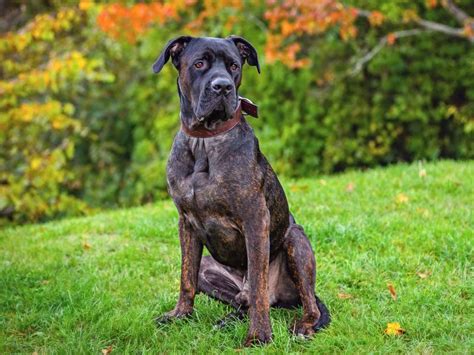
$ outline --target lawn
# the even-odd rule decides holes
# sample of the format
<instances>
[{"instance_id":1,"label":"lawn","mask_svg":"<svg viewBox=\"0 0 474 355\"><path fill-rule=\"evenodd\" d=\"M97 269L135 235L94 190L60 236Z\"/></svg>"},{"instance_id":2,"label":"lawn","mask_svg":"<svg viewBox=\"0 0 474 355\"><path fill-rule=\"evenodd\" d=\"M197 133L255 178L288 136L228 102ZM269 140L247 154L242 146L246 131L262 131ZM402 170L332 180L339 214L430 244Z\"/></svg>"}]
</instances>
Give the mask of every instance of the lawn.
<instances>
[{"instance_id":1,"label":"lawn","mask_svg":"<svg viewBox=\"0 0 474 355\"><path fill-rule=\"evenodd\" d=\"M287 330L289 324L299 312L294 310L271 310L274 341L269 346L244 351L280 353L294 352L329 353L407 352L424 353L471 353L474 349L473 268L474 214L474 162L445 162L429 164L400 165L361 172L350 172L336 176L284 181L291 208L298 222L304 226L315 250L318 264L317 292L330 308L333 319L331 326L308 341L291 337ZM169 200L144 207L107 212L88 217L0 230L0 353L98 353L109 347L116 353L170 353L182 351L204 353L229 353L240 351L247 327L247 321L233 323L223 330L215 330L212 325L228 311L226 307L202 295L197 296L195 312L191 318L156 328L152 318L174 307L178 292L180 259L176 210ZM399 322L405 333L398 336L385 335L384 330L389 322ZM392 284L396 293L396 300L389 291L387 284Z\"/></svg>"}]
</instances>

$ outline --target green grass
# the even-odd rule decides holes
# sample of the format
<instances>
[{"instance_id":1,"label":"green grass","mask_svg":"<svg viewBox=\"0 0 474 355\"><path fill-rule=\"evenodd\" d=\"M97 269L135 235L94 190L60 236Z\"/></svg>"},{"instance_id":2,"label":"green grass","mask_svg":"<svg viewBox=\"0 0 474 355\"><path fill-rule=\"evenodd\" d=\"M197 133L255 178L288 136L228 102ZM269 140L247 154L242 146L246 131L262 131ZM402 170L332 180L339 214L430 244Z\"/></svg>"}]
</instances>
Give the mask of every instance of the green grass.
<instances>
[{"instance_id":1,"label":"green grass","mask_svg":"<svg viewBox=\"0 0 474 355\"><path fill-rule=\"evenodd\" d=\"M419 165L403 165L363 172L352 172L337 176L284 182L291 208L298 222L303 225L314 247L318 263L317 291L332 312L333 321L330 327L309 341L303 341L288 335L287 327L299 311L271 310L274 342L264 348L255 348L247 351L336 353L400 352L429 353L472 353L474 349L473 296L474 166L472 162L442 162L425 165L427 176L419 177ZM116 353L170 353L180 351L194 352L229 353L240 350L247 328L247 322L236 323L221 331L213 330L213 324L228 311L226 307L202 295L197 297L194 317L156 329L152 317L171 309L178 297L180 256L177 229L177 214L172 202L164 201L151 206L103 213L90 217L8 229L0 232L0 353L97 353L111 345ZM388 322L399 322L406 332L403 336L388 336L383 333ZM386 283L393 283L398 295L396 302L391 297ZM340 293L353 295L352 299L339 299ZM419 273L428 274L425 279Z\"/></svg>"}]
</instances>

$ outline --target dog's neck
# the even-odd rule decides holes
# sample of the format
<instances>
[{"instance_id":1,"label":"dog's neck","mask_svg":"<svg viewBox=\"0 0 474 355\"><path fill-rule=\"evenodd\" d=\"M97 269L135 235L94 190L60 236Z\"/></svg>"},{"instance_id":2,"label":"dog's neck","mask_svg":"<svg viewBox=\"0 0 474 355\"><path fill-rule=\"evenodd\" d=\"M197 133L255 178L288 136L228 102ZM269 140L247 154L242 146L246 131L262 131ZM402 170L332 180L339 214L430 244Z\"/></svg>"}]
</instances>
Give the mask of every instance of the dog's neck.
<instances>
[{"instance_id":1,"label":"dog's neck","mask_svg":"<svg viewBox=\"0 0 474 355\"><path fill-rule=\"evenodd\" d=\"M225 124L229 120L218 119L214 118L210 119L199 120L195 114L191 102L185 96L181 94L180 97L180 112L181 120L182 124L191 129L205 129L211 131L218 130L221 125Z\"/></svg>"},{"instance_id":2,"label":"dog's neck","mask_svg":"<svg viewBox=\"0 0 474 355\"><path fill-rule=\"evenodd\" d=\"M192 115L192 112L189 116L185 113L190 111L193 112L193 109L189 110L189 105L187 111L182 108L181 111L181 130L187 135L191 137L198 138L207 138L215 136L229 131L241 122L243 118L241 107L241 102L239 98L237 108L234 112L233 116L227 120L216 120L209 122L207 121L199 122L196 117ZM198 123L193 125L193 122L197 122Z\"/></svg>"}]
</instances>

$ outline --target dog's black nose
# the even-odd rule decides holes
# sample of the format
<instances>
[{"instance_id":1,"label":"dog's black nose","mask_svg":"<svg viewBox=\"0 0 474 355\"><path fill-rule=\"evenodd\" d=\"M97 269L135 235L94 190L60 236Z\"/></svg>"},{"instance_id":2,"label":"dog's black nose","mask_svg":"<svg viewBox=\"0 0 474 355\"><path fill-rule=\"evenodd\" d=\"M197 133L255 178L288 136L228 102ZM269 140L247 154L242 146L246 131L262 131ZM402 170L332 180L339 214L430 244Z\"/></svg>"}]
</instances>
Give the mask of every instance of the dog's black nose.
<instances>
[{"instance_id":1,"label":"dog's black nose","mask_svg":"<svg viewBox=\"0 0 474 355\"><path fill-rule=\"evenodd\" d=\"M231 92L233 85L231 84L233 84L229 79L225 78L215 78L211 83L211 87L214 93L218 94L219 95L227 95Z\"/></svg>"}]
</instances>

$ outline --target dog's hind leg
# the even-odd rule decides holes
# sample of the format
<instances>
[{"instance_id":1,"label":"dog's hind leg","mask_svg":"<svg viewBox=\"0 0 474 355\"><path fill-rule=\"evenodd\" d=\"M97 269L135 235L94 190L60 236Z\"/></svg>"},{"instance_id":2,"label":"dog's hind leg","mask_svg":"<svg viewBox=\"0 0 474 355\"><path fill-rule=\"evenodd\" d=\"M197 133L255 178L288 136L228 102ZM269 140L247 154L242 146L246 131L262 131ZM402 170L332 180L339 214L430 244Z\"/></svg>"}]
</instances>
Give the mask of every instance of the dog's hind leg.
<instances>
[{"instance_id":1,"label":"dog's hind leg","mask_svg":"<svg viewBox=\"0 0 474 355\"><path fill-rule=\"evenodd\" d=\"M206 294L210 297L220 301L235 308L236 310L230 313L216 323L216 327L224 327L230 320L241 319L246 315L246 309L239 304L236 300L236 296L240 293L244 285L243 281L244 277L243 273L230 267L218 263L215 259L210 256L202 257L198 282L198 291Z\"/></svg>"},{"instance_id":2,"label":"dog's hind leg","mask_svg":"<svg viewBox=\"0 0 474 355\"><path fill-rule=\"evenodd\" d=\"M288 273L298 292L299 298L303 308L303 317L292 326L292 330L296 335L310 336L316 331L328 325L330 321L329 313L326 307L315 295L316 265L314 254L309 241L307 237L304 233L303 228L292 221L286 233L284 247L286 254Z\"/></svg>"}]
</instances>

